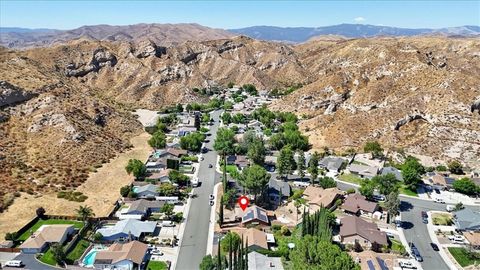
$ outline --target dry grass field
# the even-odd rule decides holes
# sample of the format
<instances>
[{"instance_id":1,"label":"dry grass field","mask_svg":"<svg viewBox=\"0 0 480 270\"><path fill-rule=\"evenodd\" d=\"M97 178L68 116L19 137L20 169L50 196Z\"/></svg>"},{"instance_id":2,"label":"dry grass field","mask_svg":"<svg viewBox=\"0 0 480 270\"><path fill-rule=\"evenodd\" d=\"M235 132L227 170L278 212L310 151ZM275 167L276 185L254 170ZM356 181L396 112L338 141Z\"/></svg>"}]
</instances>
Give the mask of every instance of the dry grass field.
<instances>
[{"instance_id":1,"label":"dry grass field","mask_svg":"<svg viewBox=\"0 0 480 270\"><path fill-rule=\"evenodd\" d=\"M21 197L16 199L13 204L4 212L0 216L0 239L3 240L6 233L15 231L19 229L35 216L35 210L39 207L43 207L47 210L47 214L54 214L73 215L76 209L80 205L87 205L92 207L97 216L105 216L112 210L114 202L118 199L120 187L127 184L134 179L126 173L124 168L130 158L136 158L144 161L152 149L148 146L147 141L150 135L146 133L141 134L132 138L131 142L134 147L130 150L119 155L110 162L105 164L94 173L90 174L86 182L76 189L89 197L84 203L75 202L57 198L56 193L51 193L38 197L22 193Z\"/></svg>"}]
</instances>

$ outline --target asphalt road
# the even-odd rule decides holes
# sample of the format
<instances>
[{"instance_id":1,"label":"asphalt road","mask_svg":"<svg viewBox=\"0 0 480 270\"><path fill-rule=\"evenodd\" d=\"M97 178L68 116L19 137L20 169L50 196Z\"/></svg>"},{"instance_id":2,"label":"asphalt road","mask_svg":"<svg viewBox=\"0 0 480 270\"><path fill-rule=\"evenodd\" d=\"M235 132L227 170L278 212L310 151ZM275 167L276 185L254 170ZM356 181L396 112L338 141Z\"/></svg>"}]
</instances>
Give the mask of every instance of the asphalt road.
<instances>
[{"instance_id":1,"label":"asphalt road","mask_svg":"<svg viewBox=\"0 0 480 270\"><path fill-rule=\"evenodd\" d=\"M35 255L33 254L21 254L16 257L15 256L15 260L21 260L24 265L26 265L21 269L30 270L52 270L57 269L59 268L52 267L41 263L35 259ZM19 269L17 268L5 267L5 269Z\"/></svg>"},{"instance_id":2,"label":"asphalt road","mask_svg":"<svg viewBox=\"0 0 480 270\"><path fill-rule=\"evenodd\" d=\"M214 111L211 116L215 121L214 125L210 126L210 132L211 136L207 137L208 143L204 146L211 150L203 154L204 160L200 162L198 177L200 182L200 186L194 189L194 197L191 203L187 219L182 241L176 266L176 270L187 270L198 269L202 258L206 255L211 208L209 204L209 195L213 193L214 185L220 181L220 177L216 172L215 167L217 160L217 153L213 149L213 145L219 125L219 117L222 111ZM207 167L210 163L214 166L211 168Z\"/></svg>"}]
</instances>

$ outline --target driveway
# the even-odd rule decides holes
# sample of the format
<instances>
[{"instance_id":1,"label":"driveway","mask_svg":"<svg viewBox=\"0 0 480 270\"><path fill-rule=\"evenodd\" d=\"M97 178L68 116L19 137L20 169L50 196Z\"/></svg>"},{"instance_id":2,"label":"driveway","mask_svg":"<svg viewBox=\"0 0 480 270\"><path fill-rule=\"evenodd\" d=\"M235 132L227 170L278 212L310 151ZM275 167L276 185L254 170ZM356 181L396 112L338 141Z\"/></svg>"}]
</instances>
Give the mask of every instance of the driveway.
<instances>
[{"instance_id":1,"label":"driveway","mask_svg":"<svg viewBox=\"0 0 480 270\"><path fill-rule=\"evenodd\" d=\"M53 270L60 269L55 267L54 267L43 264L36 260L34 254L21 254L16 257L15 256L15 260L21 260L25 267L21 269L38 270ZM19 268L14 268L6 267L3 269L17 269Z\"/></svg>"},{"instance_id":2,"label":"driveway","mask_svg":"<svg viewBox=\"0 0 480 270\"><path fill-rule=\"evenodd\" d=\"M177 270L183 270L198 269L201 260L206 255L209 229L210 217L211 210L209 204L209 195L213 194L214 184L220 181L220 177L215 170L215 165L217 161L217 153L213 149L213 145L219 125L219 117L222 111L213 111L210 116L215 120L214 125L210 126L211 137L208 137L209 142L204 146L211 150L203 155L204 160L200 162L198 174L198 178L200 182L200 186L194 189L194 197L192 201L186 221L186 226L183 235L176 267ZM209 163L213 165L213 168L208 168Z\"/></svg>"}]
</instances>

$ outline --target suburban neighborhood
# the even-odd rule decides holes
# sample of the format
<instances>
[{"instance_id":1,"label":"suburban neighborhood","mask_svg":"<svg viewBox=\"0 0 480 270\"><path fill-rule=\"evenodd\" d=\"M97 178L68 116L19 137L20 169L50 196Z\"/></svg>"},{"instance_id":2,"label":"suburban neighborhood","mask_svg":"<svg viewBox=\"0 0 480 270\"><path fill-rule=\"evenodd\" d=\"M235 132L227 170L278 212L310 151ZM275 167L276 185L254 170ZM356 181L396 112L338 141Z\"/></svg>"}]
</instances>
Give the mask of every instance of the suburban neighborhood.
<instances>
[{"instance_id":1,"label":"suburban neighborhood","mask_svg":"<svg viewBox=\"0 0 480 270\"><path fill-rule=\"evenodd\" d=\"M131 177L131 184L110 192L119 194L110 216L97 217L88 205L79 207L77 216L51 215L42 208L36 209L36 217L18 231L12 231L0 244L0 261L5 268L22 266L28 269L170 269L312 269L317 261L337 266L341 269L385 270L390 269L480 269L480 176L478 171L464 167L459 160L445 164L426 164L421 157L410 155L391 157L376 140L367 142L361 152L352 148L340 154L326 148L321 151L311 151L307 137L298 130L299 116L292 113L270 111L267 106L277 98L251 84L237 86L232 83L223 89L209 89L209 101L205 103L180 104L152 114L150 121L142 123L151 136L148 142L152 149L147 160L130 159L125 169ZM242 197L248 198L249 205L243 210L237 202ZM310 258L310 252L316 252L315 258Z\"/></svg>"}]
</instances>

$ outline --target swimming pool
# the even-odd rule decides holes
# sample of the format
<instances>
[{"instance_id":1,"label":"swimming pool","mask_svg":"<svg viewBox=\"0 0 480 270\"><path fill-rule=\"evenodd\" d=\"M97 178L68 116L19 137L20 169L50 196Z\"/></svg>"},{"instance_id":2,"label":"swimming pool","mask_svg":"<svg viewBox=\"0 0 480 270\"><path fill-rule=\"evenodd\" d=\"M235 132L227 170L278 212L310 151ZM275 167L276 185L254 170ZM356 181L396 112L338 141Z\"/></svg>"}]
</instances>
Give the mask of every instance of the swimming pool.
<instances>
[{"instance_id":1,"label":"swimming pool","mask_svg":"<svg viewBox=\"0 0 480 270\"><path fill-rule=\"evenodd\" d=\"M93 266L95 259L96 253L99 251L95 249L92 249L92 250L88 252L86 256L84 257L82 261L85 267L86 266Z\"/></svg>"}]
</instances>

